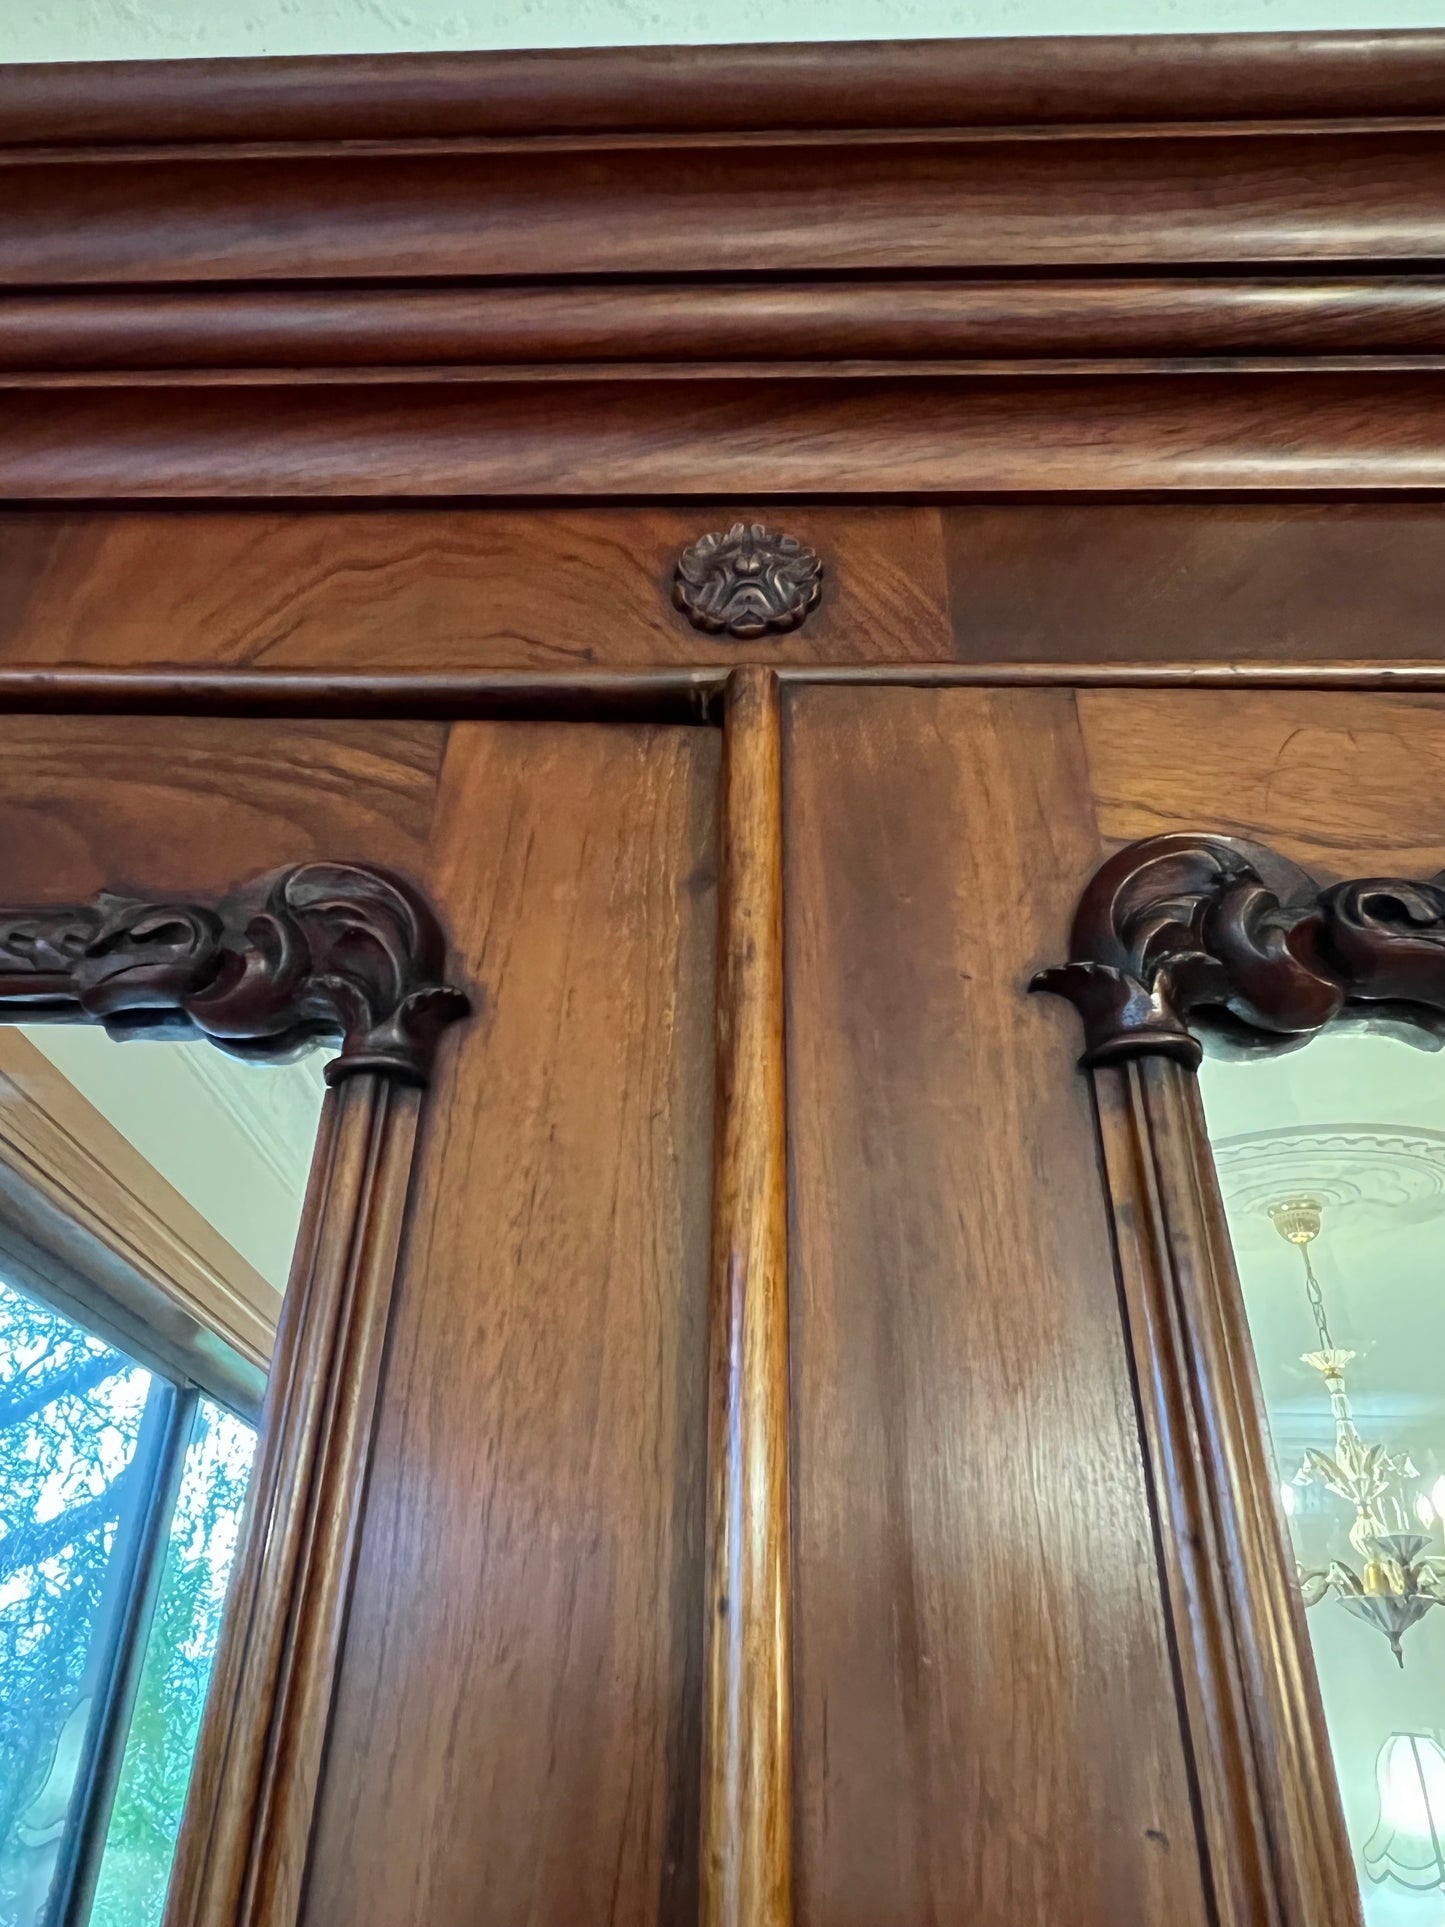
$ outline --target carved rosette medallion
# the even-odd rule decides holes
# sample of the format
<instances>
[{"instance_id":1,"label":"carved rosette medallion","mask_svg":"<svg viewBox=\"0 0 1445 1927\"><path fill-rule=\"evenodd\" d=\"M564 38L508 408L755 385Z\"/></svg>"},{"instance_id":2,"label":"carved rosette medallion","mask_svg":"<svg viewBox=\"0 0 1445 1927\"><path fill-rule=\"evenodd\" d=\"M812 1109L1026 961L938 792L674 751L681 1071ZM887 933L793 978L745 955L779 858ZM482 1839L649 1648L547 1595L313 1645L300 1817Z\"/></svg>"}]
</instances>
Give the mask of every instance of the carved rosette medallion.
<instances>
[{"instance_id":1,"label":"carved rosette medallion","mask_svg":"<svg viewBox=\"0 0 1445 1927\"><path fill-rule=\"evenodd\" d=\"M798 628L819 598L824 567L816 553L791 536L770 531L763 524L738 522L725 532L707 533L682 552L677 561L673 589L674 603L700 631L746 640Z\"/></svg>"}]
</instances>

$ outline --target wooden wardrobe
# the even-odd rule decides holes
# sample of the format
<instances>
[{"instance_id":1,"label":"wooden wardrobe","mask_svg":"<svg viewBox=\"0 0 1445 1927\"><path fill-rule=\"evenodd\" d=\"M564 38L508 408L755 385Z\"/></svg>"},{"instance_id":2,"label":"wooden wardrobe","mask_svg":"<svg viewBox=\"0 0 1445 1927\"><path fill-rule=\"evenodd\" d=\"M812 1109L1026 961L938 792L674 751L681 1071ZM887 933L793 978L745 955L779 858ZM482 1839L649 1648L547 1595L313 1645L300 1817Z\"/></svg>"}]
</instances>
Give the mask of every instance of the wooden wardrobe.
<instances>
[{"instance_id":1,"label":"wooden wardrobe","mask_svg":"<svg viewBox=\"0 0 1445 1927\"><path fill-rule=\"evenodd\" d=\"M1307 987L1269 975L1288 916L1333 929L1332 884L1445 870L1445 32L542 53L0 68L0 904L213 901L289 866L382 869L418 915L341 1060L279 1338L251 1513L167 1919L185 1927L1351 1927L1357 1897L1190 1064L1198 1009L1301 1037L1348 1003L1445 1004L1445 902L1403 938L1373 898ZM1238 891L1274 891L1265 924L1215 932Z\"/></svg>"}]
</instances>

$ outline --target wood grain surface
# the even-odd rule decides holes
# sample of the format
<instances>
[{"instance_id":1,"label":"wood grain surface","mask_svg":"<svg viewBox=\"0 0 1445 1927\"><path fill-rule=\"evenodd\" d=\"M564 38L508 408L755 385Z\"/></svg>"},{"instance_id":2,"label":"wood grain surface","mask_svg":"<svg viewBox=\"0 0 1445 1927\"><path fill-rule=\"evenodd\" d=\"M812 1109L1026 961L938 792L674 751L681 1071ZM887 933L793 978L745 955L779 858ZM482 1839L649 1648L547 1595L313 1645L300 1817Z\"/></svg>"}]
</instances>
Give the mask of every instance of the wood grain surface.
<instances>
[{"instance_id":1,"label":"wood grain surface","mask_svg":"<svg viewBox=\"0 0 1445 1927\"><path fill-rule=\"evenodd\" d=\"M1109 370L1092 374L861 374L846 364L823 380L636 369L629 379L426 380L271 384L261 393L246 383L9 387L0 392L0 491L18 501L191 498L726 496L852 494L912 497L966 493L1335 491L1384 492L1445 488L1445 395L1434 370L1366 366L1328 372Z\"/></svg>"},{"instance_id":2,"label":"wood grain surface","mask_svg":"<svg viewBox=\"0 0 1445 1927\"><path fill-rule=\"evenodd\" d=\"M1089 691L1078 694L1078 709L1101 834L1120 844L1167 830L1219 832L1264 842L1322 877L1435 874L1445 845L1445 696L1323 691ZM1408 771L1408 807L1402 807L1402 781Z\"/></svg>"},{"instance_id":3,"label":"wood grain surface","mask_svg":"<svg viewBox=\"0 0 1445 1927\"><path fill-rule=\"evenodd\" d=\"M0 284L6 287L235 281L696 274L1114 268L1377 261L1434 263L1445 253L1445 203L1438 188L1445 132L1428 120L1350 130L1174 132L962 135L729 142L517 142L483 151L354 149L297 156L242 149L38 159L0 153Z\"/></svg>"},{"instance_id":4,"label":"wood grain surface","mask_svg":"<svg viewBox=\"0 0 1445 1927\"><path fill-rule=\"evenodd\" d=\"M518 282L408 289L327 287L26 291L0 293L0 372L274 370L650 362L799 363L816 374L818 363L843 358L908 362L1006 357L1440 355L1445 349L1445 278L1428 274L1342 277L1318 273L1288 277L971 279L733 280Z\"/></svg>"},{"instance_id":5,"label":"wood grain surface","mask_svg":"<svg viewBox=\"0 0 1445 1927\"><path fill-rule=\"evenodd\" d=\"M717 1030L717 1093L709 1366L706 1692L703 1727L701 1927L792 1927L792 1640L787 1219L784 1074L783 823L779 687L773 672L753 666L730 679L724 727Z\"/></svg>"},{"instance_id":6,"label":"wood grain surface","mask_svg":"<svg viewBox=\"0 0 1445 1927\"><path fill-rule=\"evenodd\" d=\"M966 1919L978 1927L1111 1927L1122 1921L1201 1927L1206 1916L1087 1086L1072 1075L1072 1013L1029 1004L1022 988L1053 942L1099 849L1068 693L809 690L788 699L787 1012L792 1217L799 1920L806 1925Z\"/></svg>"},{"instance_id":7,"label":"wood grain surface","mask_svg":"<svg viewBox=\"0 0 1445 1927\"><path fill-rule=\"evenodd\" d=\"M1180 1658L1179 1675L1199 1799L1200 1826L1215 1914L1222 1927L1361 1927L1359 1884L1343 1818L1293 1556L1275 1496L1276 1480L1245 1313L1195 1076L1174 1062L1148 1059L1097 1072L1094 1081L1124 1302L1160 1527L1161 1559Z\"/></svg>"},{"instance_id":8,"label":"wood grain surface","mask_svg":"<svg viewBox=\"0 0 1445 1927\"><path fill-rule=\"evenodd\" d=\"M956 653L962 660L1073 661L1391 659L1438 655L1445 593L1445 505L1425 501L1209 503L1179 500L1144 503L970 504L943 510Z\"/></svg>"},{"instance_id":9,"label":"wood grain surface","mask_svg":"<svg viewBox=\"0 0 1445 1927\"><path fill-rule=\"evenodd\" d=\"M603 667L729 664L737 647L700 635L670 603L671 574L680 551L706 531L756 519L797 535L822 556L826 571L823 599L801 632L748 644L749 659L868 661L879 654L925 660L951 655L939 516L932 508L758 504L746 501L644 508L277 510L67 510L0 513L0 662L112 664L141 662L299 669L518 668L565 675Z\"/></svg>"},{"instance_id":10,"label":"wood grain surface","mask_svg":"<svg viewBox=\"0 0 1445 1927\"><path fill-rule=\"evenodd\" d=\"M304 1917L309 1927L391 1927L405 1919L452 1927L696 1921L702 1681L704 1460L718 734L711 731L476 724L455 727L443 776L430 880L482 1013L444 1045L425 1130L354 1597Z\"/></svg>"},{"instance_id":11,"label":"wood grain surface","mask_svg":"<svg viewBox=\"0 0 1445 1927\"><path fill-rule=\"evenodd\" d=\"M81 901L101 889L216 895L249 876L310 858L369 860L417 872L423 859L445 729L433 724L323 723L233 718L50 717L0 716L0 836L10 901Z\"/></svg>"},{"instance_id":12,"label":"wood grain surface","mask_svg":"<svg viewBox=\"0 0 1445 1927\"><path fill-rule=\"evenodd\" d=\"M0 141L9 144L392 139L693 129L742 132L786 128L978 126L1445 114L1445 36L1437 30L1370 30L1361 31L1012 38L488 52L308 58L53 63L0 67Z\"/></svg>"}]
</instances>

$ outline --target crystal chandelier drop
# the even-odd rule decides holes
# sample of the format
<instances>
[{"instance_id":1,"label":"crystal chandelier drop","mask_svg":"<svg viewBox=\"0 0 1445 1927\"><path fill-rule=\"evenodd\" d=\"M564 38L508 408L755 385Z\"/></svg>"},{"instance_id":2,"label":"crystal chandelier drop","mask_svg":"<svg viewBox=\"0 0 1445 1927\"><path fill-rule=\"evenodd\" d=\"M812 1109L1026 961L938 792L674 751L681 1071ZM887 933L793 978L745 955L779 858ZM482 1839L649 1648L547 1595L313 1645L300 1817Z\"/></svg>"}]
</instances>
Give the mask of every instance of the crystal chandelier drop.
<instances>
[{"instance_id":1,"label":"crystal chandelier drop","mask_svg":"<svg viewBox=\"0 0 1445 1927\"><path fill-rule=\"evenodd\" d=\"M1299 1568L1299 1578L1306 1606L1314 1606L1329 1595L1383 1634L1403 1668L1402 1636L1445 1594L1445 1558L1430 1550L1432 1537L1416 1523L1435 1516L1427 1500L1410 1511L1405 1483L1420 1476L1408 1455L1362 1439L1353 1416L1344 1374L1358 1354L1335 1346L1309 1248L1321 1231L1323 1206L1315 1197L1295 1197L1271 1206L1269 1214L1278 1234L1299 1250L1304 1267L1306 1295L1319 1339L1318 1348L1302 1354L1302 1361L1320 1373L1328 1393L1335 1434L1334 1453L1309 1449L1293 1481L1301 1487L1317 1480L1355 1509L1348 1537L1356 1559L1332 1559L1325 1567Z\"/></svg>"}]
</instances>

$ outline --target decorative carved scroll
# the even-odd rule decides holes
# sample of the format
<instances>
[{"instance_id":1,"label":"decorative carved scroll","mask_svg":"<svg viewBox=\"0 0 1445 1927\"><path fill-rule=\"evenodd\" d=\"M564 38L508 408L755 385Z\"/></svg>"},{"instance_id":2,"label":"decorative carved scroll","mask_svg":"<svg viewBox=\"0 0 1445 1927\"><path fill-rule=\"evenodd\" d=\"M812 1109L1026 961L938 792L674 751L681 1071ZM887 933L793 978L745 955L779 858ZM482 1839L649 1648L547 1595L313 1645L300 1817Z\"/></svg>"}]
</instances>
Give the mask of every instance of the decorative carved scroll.
<instances>
[{"instance_id":1,"label":"decorative carved scroll","mask_svg":"<svg viewBox=\"0 0 1445 1927\"><path fill-rule=\"evenodd\" d=\"M361 865L313 862L260 877L214 905L133 900L107 892L87 905L29 912L0 910L0 1015L16 1022L96 1020L115 1037L205 1037L237 1057L281 1060L324 1038L339 1038L340 1054L325 1070L331 1084L367 1071L425 1085L440 1032L468 1011L466 994L444 983L445 940L428 906L405 881L383 870Z\"/></svg>"},{"instance_id":2,"label":"decorative carved scroll","mask_svg":"<svg viewBox=\"0 0 1445 1927\"><path fill-rule=\"evenodd\" d=\"M820 596L823 567L820 558L795 537L770 531L764 524L738 522L725 532L706 533L681 553L677 561L672 600L701 631L746 640L799 627Z\"/></svg>"},{"instance_id":3,"label":"decorative carved scroll","mask_svg":"<svg viewBox=\"0 0 1445 1927\"><path fill-rule=\"evenodd\" d=\"M1214 1028L1243 1049L1286 1049L1306 1041L1337 1016L1364 1008L1430 1033L1445 1030L1445 874L1424 883L1376 877L1322 888L1302 869L1261 846L1232 838L1170 834L1124 847L1097 870L1079 902L1067 964L1038 973L1030 988L1068 997L1083 1016L1088 1067L1159 1054L1197 1068L1203 1048L1190 1023L1196 1013L1207 1013Z\"/></svg>"}]
</instances>

